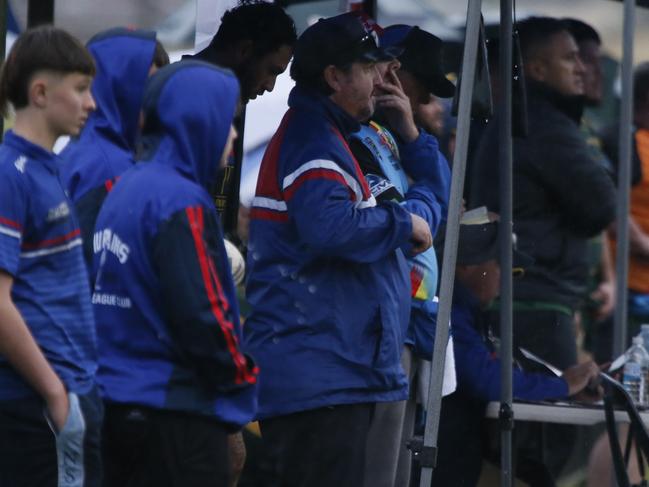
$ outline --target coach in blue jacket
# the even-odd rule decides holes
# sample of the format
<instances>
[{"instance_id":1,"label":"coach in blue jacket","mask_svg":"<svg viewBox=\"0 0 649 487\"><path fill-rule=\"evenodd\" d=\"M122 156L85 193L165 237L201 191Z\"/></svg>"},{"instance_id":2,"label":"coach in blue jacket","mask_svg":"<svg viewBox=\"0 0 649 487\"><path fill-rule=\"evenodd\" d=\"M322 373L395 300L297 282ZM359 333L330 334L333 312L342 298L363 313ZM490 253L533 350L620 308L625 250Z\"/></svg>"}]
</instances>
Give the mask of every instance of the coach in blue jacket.
<instances>
[{"instance_id":1,"label":"coach in blue jacket","mask_svg":"<svg viewBox=\"0 0 649 487\"><path fill-rule=\"evenodd\" d=\"M499 295L500 268L497 260L498 250L498 222L493 221L483 224L461 225L458 249L455 285L451 318L457 377L457 391L443 399L438 442L439 453L432 486L477 486L482 464L482 431L486 402L499 400L501 363L496 353L496 346L489 341L492 334L484 318L484 309ZM513 369L513 396L518 399L531 401L553 399L563 399L580 393L579 400L595 400L599 397L582 392L590 382L598 376L599 369L594 362L588 361L566 369L561 377L524 371L517 367ZM532 485L546 485L547 473L529 481L521 470L516 474ZM532 259L514 252L515 266Z\"/></svg>"},{"instance_id":2,"label":"coach in blue jacket","mask_svg":"<svg viewBox=\"0 0 649 487\"><path fill-rule=\"evenodd\" d=\"M227 433L248 422L255 414L257 368L241 351L242 340L236 297L216 212L207 190L216 179L219 168L227 160L236 132L231 125L239 97L239 85L233 73L199 61L182 61L161 69L149 82L144 97L145 124L142 133L148 138L149 154L121 177L119 184L109 193L98 215L93 242L94 305L100 354L98 379L106 406L103 445L106 486L184 486L228 485Z\"/></svg>"},{"instance_id":3,"label":"coach in blue jacket","mask_svg":"<svg viewBox=\"0 0 649 487\"><path fill-rule=\"evenodd\" d=\"M282 486L358 486L363 484L365 442L374 402L406 399L408 384L399 362L410 311L410 282L402 248L409 253L421 252L431 246L430 224L393 201L377 204L360 169L349 148L347 140L374 111L372 94L381 79L374 63L383 56L369 28L353 13L322 20L305 31L297 43L291 73L297 84L289 98L289 108L264 157L252 209L248 261L250 272L247 293L253 311L246 324L246 343L261 368L259 406L262 433L277 463Z\"/></svg>"}]
</instances>

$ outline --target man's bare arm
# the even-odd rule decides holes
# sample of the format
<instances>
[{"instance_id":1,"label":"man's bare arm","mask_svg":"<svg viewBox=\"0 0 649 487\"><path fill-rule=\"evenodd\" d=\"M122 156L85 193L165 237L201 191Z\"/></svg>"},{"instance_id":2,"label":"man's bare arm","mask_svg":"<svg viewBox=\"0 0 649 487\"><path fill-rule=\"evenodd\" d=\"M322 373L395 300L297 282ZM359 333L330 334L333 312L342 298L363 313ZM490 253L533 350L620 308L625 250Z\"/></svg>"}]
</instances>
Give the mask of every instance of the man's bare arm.
<instances>
[{"instance_id":1,"label":"man's bare arm","mask_svg":"<svg viewBox=\"0 0 649 487\"><path fill-rule=\"evenodd\" d=\"M633 218L634 217L628 216L629 228L629 234L630 252L637 257L649 259L649 235L644 232ZM610 235L614 238L616 238L616 222L612 222L608 229Z\"/></svg>"}]
</instances>

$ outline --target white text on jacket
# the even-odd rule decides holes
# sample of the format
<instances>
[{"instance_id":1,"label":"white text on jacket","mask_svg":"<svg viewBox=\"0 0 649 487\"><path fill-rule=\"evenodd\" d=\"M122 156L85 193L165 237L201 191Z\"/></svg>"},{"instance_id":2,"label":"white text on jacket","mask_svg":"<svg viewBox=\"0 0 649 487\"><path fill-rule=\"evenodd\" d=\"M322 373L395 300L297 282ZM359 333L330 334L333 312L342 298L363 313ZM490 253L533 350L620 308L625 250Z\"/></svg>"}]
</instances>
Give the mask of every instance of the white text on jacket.
<instances>
[{"instance_id":1,"label":"white text on jacket","mask_svg":"<svg viewBox=\"0 0 649 487\"><path fill-rule=\"evenodd\" d=\"M116 256L121 264L124 264L127 260L131 249L124 243L117 234L110 229L103 229L94 233L93 242L93 250L95 254L102 252L105 249Z\"/></svg>"}]
</instances>

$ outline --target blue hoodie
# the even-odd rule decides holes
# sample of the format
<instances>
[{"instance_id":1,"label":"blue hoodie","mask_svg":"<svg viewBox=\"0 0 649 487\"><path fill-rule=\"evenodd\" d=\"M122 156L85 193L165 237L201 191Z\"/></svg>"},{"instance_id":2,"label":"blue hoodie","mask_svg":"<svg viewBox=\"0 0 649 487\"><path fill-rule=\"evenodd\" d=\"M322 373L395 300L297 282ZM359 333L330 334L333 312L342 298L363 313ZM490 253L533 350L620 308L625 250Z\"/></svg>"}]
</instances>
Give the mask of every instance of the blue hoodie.
<instances>
[{"instance_id":1,"label":"blue hoodie","mask_svg":"<svg viewBox=\"0 0 649 487\"><path fill-rule=\"evenodd\" d=\"M116 28L98 34L89 41L88 46L97 66L97 74L92 85L92 93L97 105L96 111L92 113L79 139L71 141L62 153L61 180L75 206L80 223L84 245L84 255L89 266L92 258L92 235L96 218L104 199L120 175L134 164L135 143L141 106L148 74L155 52L155 32Z\"/></svg>"},{"instance_id":2,"label":"blue hoodie","mask_svg":"<svg viewBox=\"0 0 649 487\"><path fill-rule=\"evenodd\" d=\"M255 413L257 368L241 351L241 331L236 297L216 212L207 189L216 179L220 156L224 150L238 99L238 82L231 72L197 61L183 61L162 69L150 80L144 102L147 123L145 130L153 140L150 156L125 173L106 199L98 216L93 242L94 307L97 325L99 356L98 380L105 401L117 403L128 403L213 416L225 423L239 426L249 421Z\"/></svg>"}]
</instances>

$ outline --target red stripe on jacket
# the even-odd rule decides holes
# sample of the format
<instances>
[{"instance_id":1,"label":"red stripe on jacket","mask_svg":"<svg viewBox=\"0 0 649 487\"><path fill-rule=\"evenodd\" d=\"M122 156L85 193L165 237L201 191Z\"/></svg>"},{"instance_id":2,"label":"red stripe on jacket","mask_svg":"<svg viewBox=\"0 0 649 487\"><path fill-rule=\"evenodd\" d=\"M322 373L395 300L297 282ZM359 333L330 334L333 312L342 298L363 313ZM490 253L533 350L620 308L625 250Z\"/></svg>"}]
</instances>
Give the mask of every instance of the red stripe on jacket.
<instances>
[{"instance_id":1,"label":"red stripe on jacket","mask_svg":"<svg viewBox=\"0 0 649 487\"><path fill-rule=\"evenodd\" d=\"M79 236L80 236L80 229L77 229L65 235L45 240L35 243L23 243L22 249L27 250L37 249L47 247L59 245L71 240Z\"/></svg>"},{"instance_id":2,"label":"red stripe on jacket","mask_svg":"<svg viewBox=\"0 0 649 487\"><path fill-rule=\"evenodd\" d=\"M357 180L358 180L362 188L363 196L364 200L370 199L371 193L369 185L361 169L359 164L347 142L343 135L334 126L333 130L343 145L345 149L351 158L353 162Z\"/></svg>"},{"instance_id":3,"label":"red stripe on jacket","mask_svg":"<svg viewBox=\"0 0 649 487\"><path fill-rule=\"evenodd\" d=\"M279 222L289 222L289 217L286 212L282 212L274 211L269 209L253 207L250 211L250 219L261 219L274 221Z\"/></svg>"},{"instance_id":4,"label":"red stripe on jacket","mask_svg":"<svg viewBox=\"0 0 649 487\"><path fill-rule=\"evenodd\" d=\"M0 217L0 224L1 224L14 228L18 230L22 230L22 228L21 224L12 220L2 217Z\"/></svg>"},{"instance_id":5,"label":"red stripe on jacket","mask_svg":"<svg viewBox=\"0 0 649 487\"><path fill-rule=\"evenodd\" d=\"M223 294L219 279L215 272L214 265L206 250L203 237L204 227L203 211L202 207L188 207L186 211L192 233L207 296L210 303L212 312L222 331L229 352L235 365L235 384L241 384L245 381L252 384L256 382L256 377L247 370L247 363L245 358L238 348L238 340L234 332L234 325L225 317L224 313L229 307L227 300ZM213 281L216 285L216 290L213 285Z\"/></svg>"},{"instance_id":6,"label":"red stripe on jacket","mask_svg":"<svg viewBox=\"0 0 649 487\"><path fill-rule=\"evenodd\" d=\"M292 116L292 111L290 108L284 116L277 131L270 142L262 160L256 188L255 195L279 200L283 199L282 189L277 180L279 155L285 132L288 126L288 122Z\"/></svg>"},{"instance_id":7,"label":"red stripe on jacket","mask_svg":"<svg viewBox=\"0 0 649 487\"><path fill-rule=\"evenodd\" d=\"M288 201L302 184L308 180L319 179L325 179L339 182L347 188L350 194L350 198L353 202L355 198L355 193L349 186L342 175L335 171L328 169L318 168L316 169L311 169L303 173L284 190L285 200Z\"/></svg>"}]
</instances>

